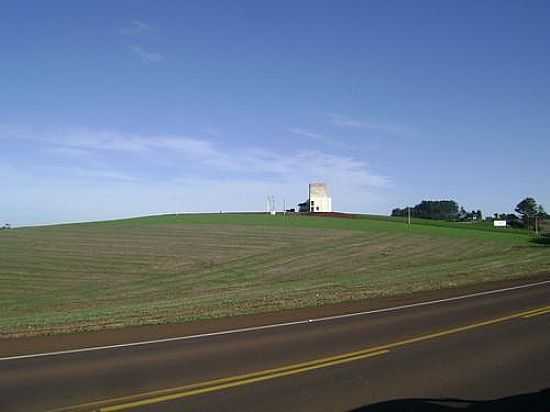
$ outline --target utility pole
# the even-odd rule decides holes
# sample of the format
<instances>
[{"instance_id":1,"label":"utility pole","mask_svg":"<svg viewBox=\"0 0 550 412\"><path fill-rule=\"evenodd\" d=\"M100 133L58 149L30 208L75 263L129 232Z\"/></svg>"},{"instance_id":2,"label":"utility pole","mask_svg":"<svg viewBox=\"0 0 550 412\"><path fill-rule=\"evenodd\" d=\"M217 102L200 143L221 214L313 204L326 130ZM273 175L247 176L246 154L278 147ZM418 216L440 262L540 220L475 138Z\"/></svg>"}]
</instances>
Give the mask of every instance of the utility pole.
<instances>
[{"instance_id":1,"label":"utility pole","mask_svg":"<svg viewBox=\"0 0 550 412\"><path fill-rule=\"evenodd\" d=\"M408 212L408 224L410 228L411 222L411 217L410 206L407 208Z\"/></svg>"}]
</instances>

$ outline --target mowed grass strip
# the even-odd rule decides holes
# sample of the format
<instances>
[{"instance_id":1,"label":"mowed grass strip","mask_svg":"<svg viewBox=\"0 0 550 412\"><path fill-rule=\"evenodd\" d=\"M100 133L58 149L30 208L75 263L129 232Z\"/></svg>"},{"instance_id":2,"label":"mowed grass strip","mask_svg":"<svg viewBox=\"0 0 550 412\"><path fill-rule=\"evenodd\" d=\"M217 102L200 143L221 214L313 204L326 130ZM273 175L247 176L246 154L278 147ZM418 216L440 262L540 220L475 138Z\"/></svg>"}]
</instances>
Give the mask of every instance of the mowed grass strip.
<instances>
[{"instance_id":1,"label":"mowed grass strip","mask_svg":"<svg viewBox=\"0 0 550 412\"><path fill-rule=\"evenodd\" d=\"M45 334L190 320L302 307L454 286L484 281L524 276L550 270L550 248L530 242L530 237L523 233L465 229L442 225L412 225L379 219L345 219L293 216L272 216L248 214L214 214L210 215L172 215L104 222L18 229L0 232L0 337Z\"/></svg>"}]
</instances>

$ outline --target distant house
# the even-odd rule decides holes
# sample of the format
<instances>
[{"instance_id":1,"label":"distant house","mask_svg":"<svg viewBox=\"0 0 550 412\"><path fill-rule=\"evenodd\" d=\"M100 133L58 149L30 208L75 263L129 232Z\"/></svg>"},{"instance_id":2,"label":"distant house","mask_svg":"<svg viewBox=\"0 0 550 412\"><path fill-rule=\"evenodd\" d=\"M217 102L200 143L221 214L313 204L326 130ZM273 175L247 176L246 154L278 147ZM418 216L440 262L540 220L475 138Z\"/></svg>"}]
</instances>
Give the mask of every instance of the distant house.
<instances>
[{"instance_id":1,"label":"distant house","mask_svg":"<svg viewBox=\"0 0 550 412\"><path fill-rule=\"evenodd\" d=\"M299 212L305 213L328 212L332 212L332 200L326 183L309 183L309 196L308 200L302 203L298 204Z\"/></svg>"},{"instance_id":2,"label":"distant house","mask_svg":"<svg viewBox=\"0 0 550 412\"><path fill-rule=\"evenodd\" d=\"M306 202L300 203L298 205L298 211L301 213L308 213L309 211L309 200L304 201Z\"/></svg>"}]
</instances>

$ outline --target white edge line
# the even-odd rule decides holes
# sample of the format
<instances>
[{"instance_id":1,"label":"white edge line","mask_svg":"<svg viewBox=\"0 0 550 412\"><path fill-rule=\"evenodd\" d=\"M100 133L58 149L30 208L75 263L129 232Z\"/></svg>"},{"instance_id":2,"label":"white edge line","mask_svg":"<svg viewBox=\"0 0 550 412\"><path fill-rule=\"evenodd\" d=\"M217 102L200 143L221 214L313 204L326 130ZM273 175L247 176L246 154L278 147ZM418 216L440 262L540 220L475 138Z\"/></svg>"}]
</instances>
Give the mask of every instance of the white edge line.
<instances>
[{"instance_id":1,"label":"white edge line","mask_svg":"<svg viewBox=\"0 0 550 412\"><path fill-rule=\"evenodd\" d=\"M550 280L505 288L486 291L453 297L415 303L380 309L317 318L299 321L295 321L271 324L207 333L168 338L103 346L90 347L33 354L22 355L0 358L0 361L7 361L78 353L121 348L140 346L210 337L249 332L311 323L329 321L353 317L396 311L406 309L449 302L511 291L543 285L550 284Z\"/></svg>"}]
</instances>

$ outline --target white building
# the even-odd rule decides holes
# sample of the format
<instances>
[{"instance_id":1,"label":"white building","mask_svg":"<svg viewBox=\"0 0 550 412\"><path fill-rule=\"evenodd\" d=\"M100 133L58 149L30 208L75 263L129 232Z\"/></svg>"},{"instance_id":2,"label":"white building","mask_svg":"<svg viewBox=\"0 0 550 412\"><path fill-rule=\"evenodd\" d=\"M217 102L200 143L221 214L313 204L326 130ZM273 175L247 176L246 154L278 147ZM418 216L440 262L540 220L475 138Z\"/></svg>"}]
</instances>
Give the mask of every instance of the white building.
<instances>
[{"instance_id":1,"label":"white building","mask_svg":"<svg viewBox=\"0 0 550 412\"><path fill-rule=\"evenodd\" d=\"M332 200L326 183L309 183L309 212L313 213L316 212L332 212Z\"/></svg>"}]
</instances>

